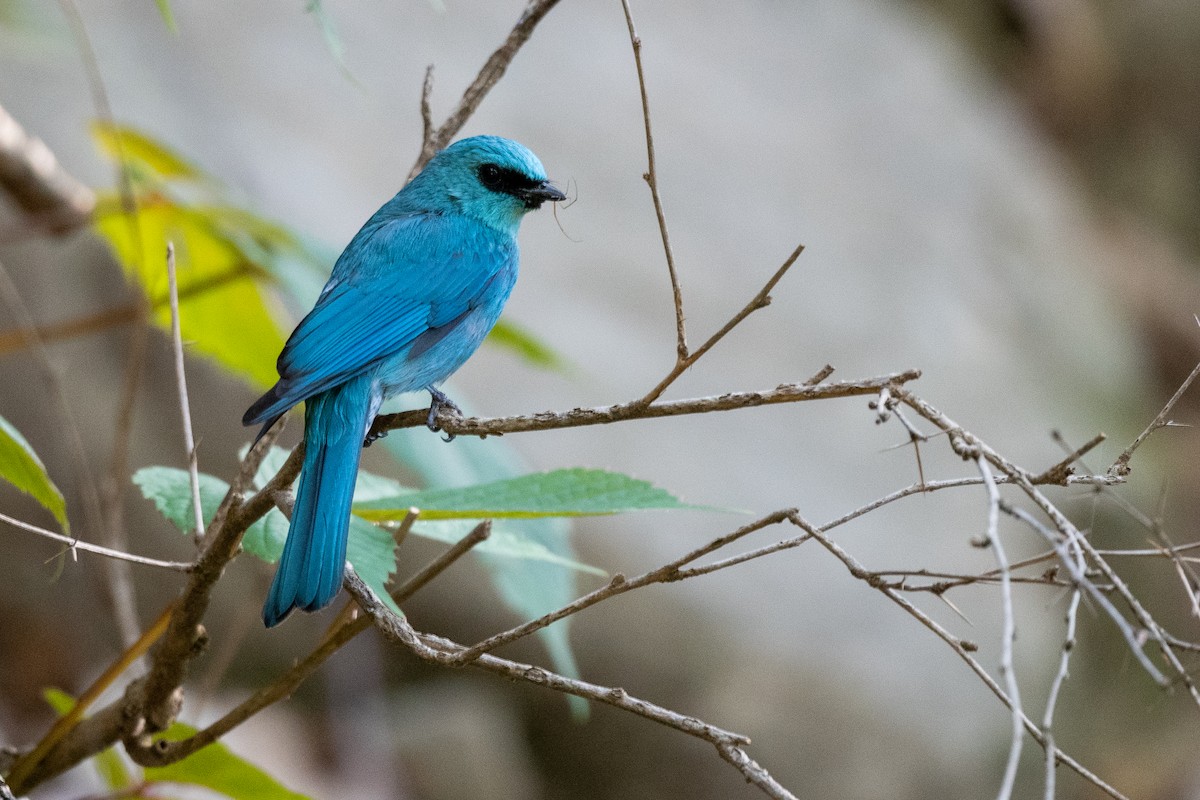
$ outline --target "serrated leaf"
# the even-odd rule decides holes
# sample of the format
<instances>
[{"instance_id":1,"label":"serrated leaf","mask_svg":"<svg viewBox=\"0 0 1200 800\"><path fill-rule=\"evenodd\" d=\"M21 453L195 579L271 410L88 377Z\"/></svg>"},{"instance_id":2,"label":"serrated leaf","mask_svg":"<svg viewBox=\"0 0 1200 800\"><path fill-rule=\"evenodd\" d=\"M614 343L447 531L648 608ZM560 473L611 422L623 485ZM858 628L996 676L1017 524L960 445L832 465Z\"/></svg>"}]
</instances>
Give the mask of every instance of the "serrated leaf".
<instances>
[{"instance_id":1,"label":"serrated leaf","mask_svg":"<svg viewBox=\"0 0 1200 800\"><path fill-rule=\"evenodd\" d=\"M308 796L289 790L268 773L234 753L224 744L216 742L169 766L145 768L145 780L150 783L170 783L205 787L235 800L308 800ZM160 738L170 741L179 741L195 735L198 730L188 725L178 722L171 725Z\"/></svg>"},{"instance_id":2,"label":"serrated leaf","mask_svg":"<svg viewBox=\"0 0 1200 800\"><path fill-rule=\"evenodd\" d=\"M225 230L229 223L228 209L202 206L184 207L161 197L145 199L133 216L124 213L116 196L102 196L93 219L96 231L106 239L128 276L136 280L153 302L155 323L165 329L170 327L170 309L163 301L168 289L165 262L166 242L175 242L182 334L192 350L210 357L258 387L267 388L276 381L275 360L284 343L284 336L267 305L267 299L257 281L263 270Z\"/></svg>"},{"instance_id":3,"label":"serrated leaf","mask_svg":"<svg viewBox=\"0 0 1200 800\"><path fill-rule=\"evenodd\" d=\"M115 792L133 785L133 779L123 759L115 747L110 747L92 757L93 763L101 778L109 788ZM58 688L48 687L43 690L43 698L59 716L67 715L76 704L76 699Z\"/></svg>"},{"instance_id":4,"label":"serrated leaf","mask_svg":"<svg viewBox=\"0 0 1200 800\"><path fill-rule=\"evenodd\" d=\"M0 416L0 477L31 497L53 514L64 532L70 532L64 499L60 491L49 477L43 464L27 441L7 420Z\"/></svg>"},{"instance_id":5,"label":"serrated leaf","mask_svg":"<svg viewBox=\"0 0 1200 800\"><path fill-rule=\"evenodd\" d=\"M524 536L521 531L495 525L490 538L473 548L476 553L506 558L531 560L563 568L607 577L607 573L599 568L576 561ZM385 552L392 561L388 566L389 573L395 569L395 552L390 533L363 519L352 517L348 557L362 576L362 565L369 565L368 571L382 570L384 565L379 562ZM282 514L274 509L247 532L243 545L244 549L269 563L276 562L281 554L289 523ZM357 503L371 502L384 497L395 497L399 492L411 491L394 480L359 469L353 500ZM414 535L449 544L455 543L467 535L476 523L463 520L429 521L420 519L410 531ZM279 471L288 456L288 451L274 446L264 457L253 482L260 489ZM261 523L266 523L257 541L251 542L252 532ZM239 458L244 458L249 448L248 444L239 451ZM351 553L357 539L359 549Z\"/></svg>"},{"instance_id":6,"label":"serrated leaf","mask_svg":"<svg viewBox=\"0 0 1200 800\"><path fill-rule=\"evenodd\" d=\"M134 128L95 119L90 126L93 139L104 154L114 161L123 162L123 166L134 171L134 175L162 179L200 179L206 177L203 171L163 144ZM164 17L174 33L173 15L168 19L171 14L167 0L157 0L161 11L165 7Z\"/></svg>"},{"instance_id":7,"label":"serrated leaf","mask_svg":"<svg viewBox=\"0 0 1200 800\"><path fill-rule=\"evenodd\" d=\"M525 329L503 317L494 327L485 341L512 351L526 362L544 369L556 371L565 371L568 363L559 353Z\"/></svg>"},{"instance_id":8,"label":"serrated leaf","mask_svg":"<svg viewBox=\"0 0 1200 800\"><path fill-rule=\"evenodd\" d=\"M533 474L469 487L419 491L354 505L354 512L365 519L378 521L402 519L410 507L421 508L421 518L428 520L496 518L525 518L609 515L633 510L702 508L683 503L667 492L647 482L618 473L592 469L573 468Z\"/></svg>"},{"instance_id":9,"label":"serrated leaf","mask_svg":"<svg viewBox=\"0 0 1200 800\"><path fill-rule=\"evenodd\" d=\"M195 525L189 474L186 470L170 467L152 466L139 469L132 477L133 483L138 486L144 497L151 500L162 515L182 532L191 532ZM198 477L202 515L206 524L210 522L229 488L226 482L201 472Z\"/></svg>"}]
</instances>

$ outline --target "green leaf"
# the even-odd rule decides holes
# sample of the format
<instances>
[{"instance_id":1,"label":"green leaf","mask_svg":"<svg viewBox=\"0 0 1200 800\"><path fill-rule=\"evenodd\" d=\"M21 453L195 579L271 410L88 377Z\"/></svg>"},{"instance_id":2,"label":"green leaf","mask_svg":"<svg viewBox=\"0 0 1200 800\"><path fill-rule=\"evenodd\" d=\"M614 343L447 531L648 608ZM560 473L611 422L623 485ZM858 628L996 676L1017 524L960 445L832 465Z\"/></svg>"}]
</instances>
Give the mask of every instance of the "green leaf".
<instances>
[{"instance_id":1,"label":"green leaf","mask_svg":"<svg viewBox=\"0 0 1200 800\"><path fill-rule=\"evenodd\" d=\"M134 484L138 486L144 497L153 501L158 511L182 532L191 532L195 525L189 475L186 470L160 466L141 468L132 477ZM225 482L204 473L199 473L199 484L202 515L206 524L210 522L229 488Z\"/></svg>"},{"instance_id":2,"label":"green leaf","mask_svg":"<svg viewBox=\"0 0 1200 800\"><path fill-rule=\"evenodd\" d=\"M108 787L115 792L133 785L133 779L123 759L115 747L110 747L93 756L93 763L101 777ZM62 716L68 713L76 705L76 700L64 691L52 687L43 689L43 697L55 712Z\"/></svg>"},{"instance_id":3,"label":"green leaf","mask_svg":"<svg viewBox=\"0 0 1200 800\"><path fill-rule=\"evenodd\" d=\"M556 552L542 543L527 536L525 531L516 526L502 526L497 519L488 538L473 548L473 552L482 555L548 564L571 570L607 577L608 573L602 569L576 561ZM418 520L411 529L411 534L451 544L456 543L467 535L478 523L460 520L424 521Z\"/></svg>"},{"instance_id":4,"label":"green leaf","mask_svg":"<svg viewBox=\"0 0 1200 800\"><path fill-rule=\"evenodd\" d=\"M169 32L173 34L178 34L178 29L169 0L155 0L164 22Z\"/></svg>"},{"instance_id":5,"label":"green leaf","mask_svg":"<svg viewBox=\"0 0 1200 800\"><path fill-rule=\"evenodd\" d=\"M64 532L70 532L64 499L60 491L50 479L42 463L24 437L4 418L0 416L0 477L30 496L53 514Z\"/></svg>"},{"instance_id":6,"label":"green leaf","mask_svg":"<svg viewBox=\"0 0 1200 800\"><path fill-rule=\"evenodd\" d=\"M552 371L566 371L568 365L566 360L556 351L527 330L503 317L492 330L487 339L489 343L503 347L512 351L530 364Z\"/></svg>"},{"instance_id":7,"label":"green leaf","mask_svg":"<svg viewBox=\"0 0 1200 800\"><path fill-rule=\"evenodd\" d=\"M224 744L216 742L171 765L145 769L145 780L151 783L169 783L202 786L236 800L307 800L307 796L288 789L263 770L235 754ZM160 738L170 741L179 741L196 735L197 729L179 722L171 725Z\"/></svg>"},{"instance_id":8,"label":"green leaf","mask_svg":"<svg viewBox=\"0 0 1200 800\"><path fill-rule=\"evenodd\" d=\"M160 142L131 127L95 120L90 126L93 139L102 152L111 159L134 171L134 175L164 179L200 179L205 177L203 171ZM167 0L157 0L161 11L165 8L164 18L170 28L175 32L173 18Z\"/></svg>"},{"instance_id":9,"label":"green leaf","mask_svg":"<svg viewBox=\"0 0 1200 800\"><path fill-rule=\"evenodd\" d=\"M622 474L602 470L575 468L534 474L468 487L419 491L354 505L354 512L363 518L375 521L403 519L409 507L420 507L423 520L498 518L528 518L606 515L635 510L660 509L697 509L702 507L684 504L667 492L648 483Z\"/></svg>"},{"instance_id":10,"label":"green leaf","mask_svg":"<svg viewBox=\"0 0 1200 800\"><path fill-rule=\"evenodd\" d=\"M119 200L112 195L101 198L94 219L95 230L107 241L128 275L137 281L151 300L156 324L165 329L170 328L165 250L167 241L175 242L182 335L194 350L212 358L258 387L267 388L277 380L275 361L285 339L257 279L265 271L226 230L236 216L224 207L182 206L162 197L145 198L134 215L123 213Z\"/></svg>"}]
</instances>

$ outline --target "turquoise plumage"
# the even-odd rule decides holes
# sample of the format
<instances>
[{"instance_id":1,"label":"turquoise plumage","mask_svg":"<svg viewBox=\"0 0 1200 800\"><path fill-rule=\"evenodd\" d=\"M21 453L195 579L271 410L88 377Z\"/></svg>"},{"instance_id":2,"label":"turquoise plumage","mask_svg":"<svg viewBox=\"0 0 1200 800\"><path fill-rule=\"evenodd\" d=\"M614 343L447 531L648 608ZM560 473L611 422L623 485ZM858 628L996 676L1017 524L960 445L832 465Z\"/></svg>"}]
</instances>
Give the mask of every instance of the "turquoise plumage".
<instances>
[{"instance_id":1,"label":"turquoise plumage","mask_svg":"<svg viewBox=\"0 0 1200 800\"><path fill-rule=\"evenodd\" d=\"M296 607L310 612L329 604L341 586L351 502L364 438L382 402L391 394L424 389L432 392L431 424L438 404L450 402L436 387L470 358L497 321L518 276L517 233L522 216L546 202L565 198L548 180L540 161L524 146L500 137L482 136L461 140L436 155L415 178L368 220L342 253L313 310L298 324L278 358L279 381L247 410L242 423L262 426L259 436L292 407L305 401L305 456L287 541L263 610L263 619L268 628L279 623Z\"/></svg>"}]
</instances>

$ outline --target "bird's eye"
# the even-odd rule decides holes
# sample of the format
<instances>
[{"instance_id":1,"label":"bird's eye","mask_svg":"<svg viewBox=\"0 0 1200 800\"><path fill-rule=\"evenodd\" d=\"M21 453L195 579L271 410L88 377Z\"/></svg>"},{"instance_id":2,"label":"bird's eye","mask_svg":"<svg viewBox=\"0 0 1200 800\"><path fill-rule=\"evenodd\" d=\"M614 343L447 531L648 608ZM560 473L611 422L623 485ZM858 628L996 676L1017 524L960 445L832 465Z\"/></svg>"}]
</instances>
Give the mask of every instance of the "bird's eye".
<instances>
[{"instance_id":1,"label":"bird's eye","mask_svg":"<svg viewBox=\"0 0 1200 800\"><path fill-rule=\"evenodd\" d=\"M493 164L484 164L479 169L479 177L484 186L490 189L494 189L498 187L502 178L502 174L500 168Z\"/></svg>"}]
</instances>

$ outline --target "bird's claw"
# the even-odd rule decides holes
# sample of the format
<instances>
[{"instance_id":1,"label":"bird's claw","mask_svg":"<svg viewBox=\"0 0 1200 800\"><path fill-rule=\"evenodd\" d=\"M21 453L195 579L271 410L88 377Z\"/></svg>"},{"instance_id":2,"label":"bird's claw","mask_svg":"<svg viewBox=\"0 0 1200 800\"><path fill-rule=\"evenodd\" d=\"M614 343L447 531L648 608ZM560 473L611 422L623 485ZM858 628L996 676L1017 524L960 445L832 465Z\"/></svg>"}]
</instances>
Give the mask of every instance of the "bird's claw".
<instances>
[{"instance_id":1,"label":"bird's claw","mask_svg":"<svg viewBox=\"0 0 1200 800\"><path fill-rule=\"evenodd\" d=\"M364 448L369 447L377 440L384 438L388 435L389 431L385 429L377 431L373 429L368 431L364 439L363 446Z\"/></svg>"},{"instance_id":2,"label":"bird's claw","mask_svg":"<svg viewBox=\"0 0 1200 800\"><path fill-rule=\"evenodd\" d=\"M437 420L439 413L444 409L451 410L457 415L462 416L462 410L444 393L432 387L426 387L431 395L431 403L426 423L429 430L436 433L443 431ZM456 438L456 434L448 433L441 438L444 442L451 442Z\"/></svg>"}]
</instances>

